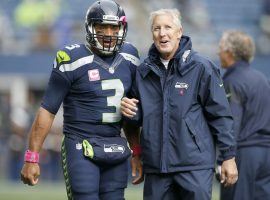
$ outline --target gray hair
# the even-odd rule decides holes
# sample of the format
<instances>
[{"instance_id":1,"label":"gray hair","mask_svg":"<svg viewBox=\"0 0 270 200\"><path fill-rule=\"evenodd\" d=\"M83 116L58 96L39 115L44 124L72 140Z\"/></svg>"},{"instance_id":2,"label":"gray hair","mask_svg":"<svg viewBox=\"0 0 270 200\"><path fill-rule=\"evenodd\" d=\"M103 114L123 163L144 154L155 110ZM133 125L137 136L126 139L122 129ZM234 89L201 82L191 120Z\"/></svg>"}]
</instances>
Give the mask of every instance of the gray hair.
<instances>
[{"instance_id":1,"label":"gray hair","mask_svg":"<svg viewBox=\"0 0 270 200\"><path fill-rule=\"evenodd\" d=\"M176 9L161 9L154 11L150 13L150 18L149 18L151 25L151 31L153 27L153 22L155 18L156 17L162 15L169 15L173 18L173 22L178 28L182 28L181 19L181 13Z\"/></svg>"},{"instance_id":2,"label":"gray hair","mask_svg":"<svg viewBox=\"0 0 270 200\"><path fill-rule=\"evenodd\" d=\"M255 52L255 45L253 39L247 34L243 32L235 30L230 30L224 32L221 38L220 47L221 47L223 51L227 51L231 52L233 56L236 61L242 60L246 61L250 63L253 60Z\"/></svg>"}]
</instances>

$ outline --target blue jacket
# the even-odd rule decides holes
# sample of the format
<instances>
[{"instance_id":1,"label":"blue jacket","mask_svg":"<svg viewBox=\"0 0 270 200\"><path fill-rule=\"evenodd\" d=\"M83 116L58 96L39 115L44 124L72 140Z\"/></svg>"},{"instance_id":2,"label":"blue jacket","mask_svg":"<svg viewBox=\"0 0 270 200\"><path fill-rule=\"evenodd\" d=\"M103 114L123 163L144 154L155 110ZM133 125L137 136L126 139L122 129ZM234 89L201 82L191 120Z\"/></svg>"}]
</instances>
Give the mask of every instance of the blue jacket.
<instances>
[{"instance_id":1,"label":"blue jacket","mask_svg":"<svg viewBox=\"0 0 270 200\"><path fill-rule=\"evenodd\" d=\"M255 146L265 146L270 147L270 84L268 79L260 72L250 67L249 63L242 61L237 62L227 70L223 77L224 81L225 89L229 100L235 123L234 130L235 136L237 139L237 143L238 147Z\"/></svg>"},{"instance_id":2,"label":"blue jacket","mask_svg":"<svg viewBox=\"0 0 270 200\"><path fill-rule=\"evenodd\" d=\"M139 114L142 124L141 144L143 149L143 158L144 168L146 173L166 173L190 170L206 169L213 168L215 163L215 143L217 144L223 159L229 159L235 155L235 141L232 132L233 122L228 102L225 93L219 71L213 63L202 57L192 50L192 45L189 37L183 36L181 39L179 48L174 56L169 63L167 71L159 58L159 53L153 44L149 51L149 55L137 69L135 90L136 96L140 102L140 110Z\"/></svg>"}]
</instances>

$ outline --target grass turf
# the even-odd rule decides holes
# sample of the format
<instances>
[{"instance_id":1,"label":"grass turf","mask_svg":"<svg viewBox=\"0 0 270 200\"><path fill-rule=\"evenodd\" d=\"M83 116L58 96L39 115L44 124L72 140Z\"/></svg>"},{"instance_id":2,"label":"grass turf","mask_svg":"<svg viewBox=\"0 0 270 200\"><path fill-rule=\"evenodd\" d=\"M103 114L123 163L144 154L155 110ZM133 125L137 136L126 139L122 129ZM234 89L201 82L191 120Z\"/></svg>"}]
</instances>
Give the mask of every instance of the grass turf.
<instances>
[{"instance_id":1,"label":"grass turf","mask_svg":"<svg viewBox=\"0 0 270 200\"><path fill-rule=\"evenodd\" d=\"M63 182L56 183L54 182L45 182L39 181L41 182L37 185L33 187L28 186L18 182L13 183L4 181L0 181L0 200L49 200L47 199L54 200L67 200L65 186ZM143 184L138 185L136 186L129 184L127 190L126 188L125 196L126 200L142 200ZM215 182L213 190L213 196L212 200L218 200L218 186Z\"/></svg>"}]
</instances>

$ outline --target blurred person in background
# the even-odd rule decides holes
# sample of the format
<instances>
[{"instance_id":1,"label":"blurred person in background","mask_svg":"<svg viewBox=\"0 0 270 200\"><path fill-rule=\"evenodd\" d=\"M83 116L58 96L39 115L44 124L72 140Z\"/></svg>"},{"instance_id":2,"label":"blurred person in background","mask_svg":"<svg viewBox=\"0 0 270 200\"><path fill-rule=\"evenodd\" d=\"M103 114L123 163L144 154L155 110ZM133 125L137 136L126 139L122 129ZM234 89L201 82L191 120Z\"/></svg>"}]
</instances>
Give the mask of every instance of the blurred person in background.
<instances>
[{"instance_id":1,"label":"blurred person in background","mask_svg":"<svg viewBox=\"0 0 270 200\"><path fill-rule=\"evenodd\" d=\"M11 170L9 166L6 164L12 162L12 165L18 161L20 162L20 164L19 168L21 167L22 161L21 163L22 157L21 159L22 154L20 154L20 156L19 160L14 160L10 155L11 155L12 151L9 147L9 142L10 138L12 135L12 127L10 117L11 106L10 103L10 95L7 93L0 93L0 152L1 150L0 159L0 177L5 177L7 173L9 175L11 175L7 178L11 178L14 177L14 173L17 173L17 175L16 179L18 180L19 178L18 174L18 170L16 172L6 173L6 170Z\"/></svg>"},{"instance_id":2,"label":"blurred person in background","mask_svg":"<svg viewBox=\"0 0 270 200\"><path fill-rule=\"evenodd\" d=\"M42 102L30 132L29 147L25 154L25 162L21 172L21 180L27 185L36 185L40 174L39 159L39 153L52 125L56 114L63 101L63 109L64 123L63 127L64 137L61 150L62 154L62 161L68 199L85 200L85 199L116 200L124 199L124 191L127 186L128 172L128 158L131 152L127 144L127 140L119 135L123 124L120 109L121 98L129 94L139 60L137 49L132 44L125 42L127 31L127 21L124 10L116 2L109 0L101 0L93 3L87 11L85 24L87 44L76 44L68 46L57 52L49 83ZM136 129L130 128L128 130L136 131Z\"/></svg>"},{"instance_id":3,"label":"blurred person in background","mask_svg":"<svg viewBox=\"0 0 270 200\"><path fill-rule=\"evenodd\" d=\"M16 46L15 43L16 43L15 40L14 32L11 21L10 20L5 13L1 7L0 8L0 26L5 28L1 28L0 31L0 53L3 54L7 54L15 49L14 46Z\"/></svg>"},{"instance_id":4,"label":"blurred person in background","mask_svg":"<svg viewBox=\"0 0 270 200\"><path fill-rule=\"evenodd\" d=\"M269 38L270 36L270 1L268 0L264 0L263 3L263 11L260 18L260 26L262 29L262 31L266 33Z\"/></svg>"},{"instance_id":5,"label":"blurred person in background","mask_svg":"<svg viewBox=\"0 0 270 200\"><path fill-rule=\"evenodd\" d=\"M144 200L172 200L176 199L189 200L211 200L211 195L215 161L215 145L217 145L222 155L222 173L221 182L227 187L237 182L237 170L234 158L235 154L235 140L232 133L233 121L218 68L210 61L193 50L190 37L184 36L179 11L175 9L162 9L150 13L150 19L153 43L149 50L148 56L141 65L137 68L136 79L134 87L134 98L123 97L121 104L121 109L124 116L138 121L142 126L141 142L143 166L145 174L144 193ZM138 161L131 167L141 169L140 157L136 157Z\"/></svg>"},{"instance_id":6,"label":"blurred person in background","mask_svg":"<svg viewBox=\"0 0 270 200\"><path fill-rule=\"evenodd\" d=\"M17 6L14 11L14 17L17 27L20 28L20 34L29 37L28 41L29 49L32 51L50 51L55 49L56 42L55 37L53 31L54 25L60 15L61 11L61 0L53 0L55 1L47 0L22 0Z\"/></svg>"},{"instance_id":7,"label":"blurred person in background","mask_svg":"<svg viewBox=\"0 0 270 200\"><path fill-rule=\"evenodd\" d=\"M250 64L255 54L255 46L252 38L248 35L240 31L230 30L223 33L219 45L219 53L221 65L226 71L223 77L224 85L233 115L234 121L234 133L237 140L237 148L236 161L239 172L239 177L237 182L232 188L225 188L221 185L221 200L261 200L270 199L270 112L270 82L262 73L252 68Z\"/></svg>"},{"instance_id":8,"label":"blurred person in background","mask_svg":"<svg viewBox=\"0 0 270 200\"><path fill-rule=\"evenodd\" d=\"M26 136L30 126L30 115L27 109L17 106L19 107L13 107L11 108L10 119L11 133L9 137L8 143L9 151L9 165L8 163L9 169L9 176L11 180L16 181L20 179L20 171L21 167L23 164L23 158L24 150L26 146L25 136Z\"/></svg>"}]
</instances>

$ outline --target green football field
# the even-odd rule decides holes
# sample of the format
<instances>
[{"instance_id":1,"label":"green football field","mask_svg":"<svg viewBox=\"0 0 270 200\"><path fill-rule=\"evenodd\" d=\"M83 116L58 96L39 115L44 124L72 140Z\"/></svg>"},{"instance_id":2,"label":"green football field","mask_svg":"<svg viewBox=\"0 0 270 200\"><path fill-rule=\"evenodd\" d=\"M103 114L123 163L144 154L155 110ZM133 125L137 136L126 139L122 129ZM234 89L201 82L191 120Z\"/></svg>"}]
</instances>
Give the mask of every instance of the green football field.
<instances>
[{"instance_id":1,"label":"green football field","mask_svg":"<svg viewBox=\"0 0 270 200\"><path fill-rule=\"evenodd\" d=\"M0 200L65 200L67 199L66 194L65 187L64 183L60 182L61 183L52 183L48 182L44 183L41 180L38 185L33 187L27 186L18 182L19 183L13 183L2 181L0 181ZM126 200L142 200L142 190L143 184L138 185L140 186L135 186L130 184L127 189L125 194ZM217 184L214 184L213 195L213 200L218 200L218 188Z\"/></svg>"}]
</instances>

